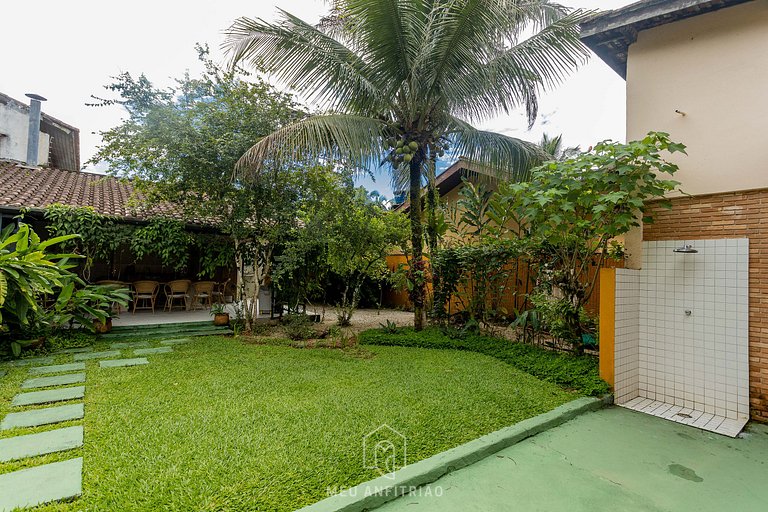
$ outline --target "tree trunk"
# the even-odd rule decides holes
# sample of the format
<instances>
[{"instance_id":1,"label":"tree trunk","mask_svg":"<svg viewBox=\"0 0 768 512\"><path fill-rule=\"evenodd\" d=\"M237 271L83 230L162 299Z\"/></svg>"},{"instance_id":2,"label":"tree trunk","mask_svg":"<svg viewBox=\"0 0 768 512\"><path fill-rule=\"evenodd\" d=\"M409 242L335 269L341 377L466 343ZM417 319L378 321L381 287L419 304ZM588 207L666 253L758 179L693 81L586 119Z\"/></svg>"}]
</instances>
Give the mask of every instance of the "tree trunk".
<instances>
[{"instance_id":1,"label":"tree trunk","mask_svg":"<svg viewBox=\"0 0 768 512\"><path fill-rule=\"evenodd\" d=\"M409 213L411 226L411 236L412 250L410 267L413 278L410 296L414 309L414 329L419 332L424 326L424 310L425 282L422 271L424 270L423 255L422 203L421 198L421 170L422 156L420 151L416 153L410 163L410 209Z\"/></svg>"}]
</instances>

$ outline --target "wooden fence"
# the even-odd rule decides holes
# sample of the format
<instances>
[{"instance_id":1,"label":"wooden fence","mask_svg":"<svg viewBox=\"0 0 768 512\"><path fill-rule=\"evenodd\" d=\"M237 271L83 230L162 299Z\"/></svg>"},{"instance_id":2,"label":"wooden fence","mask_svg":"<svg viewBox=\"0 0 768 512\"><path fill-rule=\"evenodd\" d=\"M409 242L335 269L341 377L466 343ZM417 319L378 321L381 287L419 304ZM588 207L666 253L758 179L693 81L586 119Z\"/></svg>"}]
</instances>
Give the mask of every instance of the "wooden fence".
<instances>
[{"instance_id":1,"label":"wooden fence","mask_svg":"<svg viewBox=\"0 0 768 512\"><path fill-rule=\"evenodd\" d=\"M530 308L527 297L535 285L534 278L526 260L522 259L509 263L510 279L496 304L499 310L506 311L510 317L515 311L522 311ZM384 307L409 308L410 304L407 289L390 287L384 291ZM590 271L592 276L597 275L594 291L585 306L586 310L593 316L599 316L600 299L599 294L600 287L599 278L599 268L595 264ZM387 255L387 265L391 272L395 272L401 265L407 267L407 259L404 254ZM455 313L463 310L463 303L455 296L449 304L449 313ZM624 264L623 260L604 260L602 268L623 268ZM431 283L427 283L427 291L430 296L432 289Z\"/></svg>"}]
</instances>

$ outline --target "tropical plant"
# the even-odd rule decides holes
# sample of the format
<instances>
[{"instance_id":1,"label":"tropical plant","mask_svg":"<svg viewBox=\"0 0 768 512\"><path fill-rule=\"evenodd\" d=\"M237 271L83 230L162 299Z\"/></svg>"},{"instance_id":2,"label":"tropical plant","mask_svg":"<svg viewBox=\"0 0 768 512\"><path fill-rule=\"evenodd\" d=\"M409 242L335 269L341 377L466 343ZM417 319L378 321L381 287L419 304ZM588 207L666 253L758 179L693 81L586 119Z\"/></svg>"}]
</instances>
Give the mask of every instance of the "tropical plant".
<instances>
[{"instance_id":1,"label":"tropical plant","mask_svg":"<svg viewBox=\"0 0 768 512\"><path fill-rule=\"evenodd\" d=\"M233 63L245 62L272 75L318 103L326 113L292 123L259 140L240 160L241 175L254 177L273 164L309 160L339 160L363 169L383 161L396 173L407 172L410 198L411 263L415 270L411 291L415 329L423 328L425 280L418 278L423 257L422 194L423 177L433 175L436 160L450 150L485 170L514 179L525 177L532 163L543 156L535 145L501 134L479 130L470 124L522 107L532 125L537 113L537 93L558 83L589 55L578 37L578 26L586 15L543 0L441 0L337 0L331 16L317 28L282 10L278 22L240 18L229 29L225 44Z\"/></svg>"},{"instance_id":2,"label":"tropical plant","mask_svg":"<svg viewBox=\"0 0 768 512\"><path fill-rule=\"evenodd\" d=\"M542 263L540 280L563 295L559 304L551 304L562 317L562 324L557 326L558 335L574 345L577 350L582 349L583 307L593 292L598 274L596 270L615 250L616 238L639 226L641 221L648 223L654 220L646 215L646 201L659 200L658 204L670 206L664 197L680 183L667 178L675 173L679 167L663 159L661 153L685 152L685 146L671 141L667 133L650 132L644 139L623 144L607 141L597 144L594 149L569 160L549 162L534 170L530 182L511 185L510 190L527 230L538 243L537 257Z\"/></svg>"},{"instance_id":3,"label":"tropical plant","mask_svg":"<svg viewBox=\"0 0 768 512\"><path fill-rule=\"evenodd\" d=\"M52 306L42 316L42 320L50 329L60 329L66 326L71 329L76 325L95 332L95 323L105 323L110 316L112 308L116 305L127 307L130 300L130 291L126 288L117 288L112 285L87 285L75 275L65 282Z\"/></svg>"},{"instance_id":4,"label":"tropical plant","mask_svg":"<svg viewBox=\"0 0 768 512\"><path fill-rule=\"evenodd\" d=\"M221 314L228 314L228 311L225 305L220 303L216 303L211 306L210 311L211 316L213 316Z\"/></svg>"},{"instance_id":5,"label":"tropical plant","mask_svg":"<svg viewBox=\"0 0 768 512\"><path fill-rule=\"evenodd\" d=\"M32 228L26 223L18 222L18 230L15 224L10 224L0 232L0 333L21 329L29 326L31 320L43 310L42 302L43 296L53 296L57 290L66 284L72 275L68 270L75 266L69 261L80 257L73 254L61 254L53 253L49 250L58 244L74 240L78 235L65 235L42 241Z\"/></svg>"}]
</instances>

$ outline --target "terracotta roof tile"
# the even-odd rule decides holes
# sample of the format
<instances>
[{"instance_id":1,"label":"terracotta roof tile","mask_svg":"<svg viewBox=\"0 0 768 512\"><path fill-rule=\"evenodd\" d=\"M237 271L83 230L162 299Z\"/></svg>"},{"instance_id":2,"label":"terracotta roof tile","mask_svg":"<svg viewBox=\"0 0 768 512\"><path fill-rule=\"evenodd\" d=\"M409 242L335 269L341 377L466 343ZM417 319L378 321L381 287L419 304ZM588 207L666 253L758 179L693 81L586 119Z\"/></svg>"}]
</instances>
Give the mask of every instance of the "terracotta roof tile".
<instances>
[{"instance_id":1,"label":"terracotta roof tile","mask_svg":"<svg viewBox=\"0 0 768 512\"><path fill-rule=\"evenodd\" d=\"M134 220L146 220L159 215L183 219L180 209L173 204L167 203L143 208L144 196L134 188L130 182L119 180L111 176L77 171L70 171L53 168L30 168L15 162L0 161L0 207L38 209L57 203L73 206L91 206L100 214ZM199 220L185 220L190 223L201 224Z\"/></svg>"}]
</instances>

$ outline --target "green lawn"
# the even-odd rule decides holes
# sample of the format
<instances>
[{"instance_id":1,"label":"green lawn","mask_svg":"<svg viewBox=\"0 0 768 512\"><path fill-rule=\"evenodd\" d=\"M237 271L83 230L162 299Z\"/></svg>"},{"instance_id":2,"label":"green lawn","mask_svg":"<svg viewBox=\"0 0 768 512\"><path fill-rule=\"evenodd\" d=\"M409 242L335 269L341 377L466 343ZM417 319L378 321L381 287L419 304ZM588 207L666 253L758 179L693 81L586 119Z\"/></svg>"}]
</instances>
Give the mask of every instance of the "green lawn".
<instances>
[{"instance_id":1,"label":"green lawn","mask_svg":"<svg viewBox=\"0 0 768 512\"><path fill-rule=\"evenodd\" d=\"M95 362L88 362L85 405L85 445L82 450L32 459L25 464L0 464L0 473L79 455L84 457L84 495L72 504L49 505L40 510L234 510L241 511L292 510L326 497L328 488L349 487L379 475L363 467L362 436L385 422L408 437L408 462L412 463L571 400L576 395L520 371L501 361L481 354L451 350L372 346L353 352L245 344L233 338L199 338L189 344L174 347L174 353L150 356L151 365L130 368L100 369ZM27 371L14 368L0 383L0 416L5 414Z\"/></svg>"}]
</instances>

